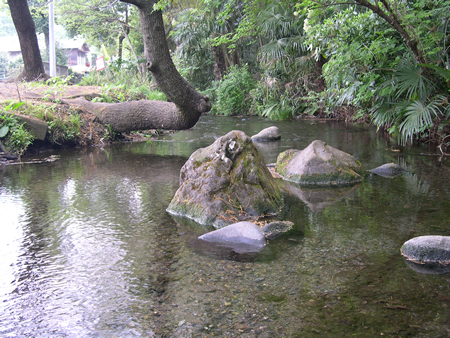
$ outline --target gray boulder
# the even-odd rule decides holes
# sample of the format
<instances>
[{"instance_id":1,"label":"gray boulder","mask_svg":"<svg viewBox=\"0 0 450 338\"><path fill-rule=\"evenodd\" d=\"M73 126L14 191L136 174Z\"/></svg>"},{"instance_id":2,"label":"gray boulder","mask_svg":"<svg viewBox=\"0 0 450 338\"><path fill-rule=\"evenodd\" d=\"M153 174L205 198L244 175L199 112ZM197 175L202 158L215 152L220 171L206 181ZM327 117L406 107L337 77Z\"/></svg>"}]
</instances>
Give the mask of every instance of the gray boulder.
<instances>
[{"instance_id":1,"label":"gray boulder","mask_svg":"<svg viewBox=\"0 0 450 338\"><path fill-rule=\"evenodd\" d=\"M254 142L269 142L279 140L281 139L281 133L277 126L272 126L267 128L266 128L261 131L257 134L251 137Z\"/></svg>"},{"instance_id":2,"label":"gray boulder","mask_svg":"<svg viewBox=\"0 0 450 338\"><path fill-rule=\"evenodd\" d=\"M244 221L242 222L235 223L225 227L205 234L199 237L200 240L215 243L223 246L232 247L237 252L245 252L260 251L266 244L265 236L261 229L253 223Z\"/></svg>"},{"instance_id":3,"label":"gray boulder","mask_svg":"<svg viewBox=\"0 0 450 338\"><path fill-rule=\"evenodd\" d=\"M392 163L388 163L373 169L369 170L369 172L374 173L380 176L388 178L394 177L402 174L406 171L405 170L404 168L396 164Z\"/></svg>"},{"instance_id":4,"label":"gray boulder","mask_svg":"<svg viewBox=\"0 0 450 338\"><path fill-rule=\"evenodd\" d=\"M361 164L354 157L349 154L334 148L319 140L314 140L308 147L301 151L293 149L288 150L280 154L277 159L276 170L285 180L297 183L303 185L318 185L322 186L333 185L344 185L353 184L362 181L362 177L359 173L361 168Z\"/></svg>"},{"instance_id":5,"label":"gray boulder","mask_svg":"<svg viewBox=\"0 0 450 338\"><path fill-rule=\"evenodd\" d=\"M276 214L282 203L281 191L266 166L262 156L255 146L250 137L241 131L232 131L217 140L208 147L199 149L192 154L180 171L180 186L167 209L168 212L175 215L187 217L203 225L211 225L218 228L240 221L248 220L252 217L267 214Z\"/></svg>"},{"instance_id":6,"label":"gray boulder","mask_svg":"<svg viewBox=\"0 0 450 338\"><path fill-rule=\"evenodd\" d=\"M450 273L450 236L419 236L421 237L416 237L404 243L401 249L401 253L410 267L419 272L424 273L433 274Z\"/></svg>"}]
</instances>

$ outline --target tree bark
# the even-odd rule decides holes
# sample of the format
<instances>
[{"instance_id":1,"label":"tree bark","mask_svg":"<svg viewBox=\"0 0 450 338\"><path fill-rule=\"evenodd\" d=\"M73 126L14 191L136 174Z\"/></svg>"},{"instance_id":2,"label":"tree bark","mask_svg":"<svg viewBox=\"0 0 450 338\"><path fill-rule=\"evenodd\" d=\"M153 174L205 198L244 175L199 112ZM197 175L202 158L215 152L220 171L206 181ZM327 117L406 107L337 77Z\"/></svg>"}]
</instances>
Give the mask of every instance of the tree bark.
<instances>
[{"instance_id":1,"label":"tree bark","mask_svg":"<svg viewBox=\"0 0 450 338\"><path fill-rule=\"evenodd\" d=\"M218 46L213 46L211 49L213 55L214 63L214 73L215 79L216 81L220 81L223 77L226 71L226 67L225 62L223 51L221 46L217 47Z\"/></svg>"},{"instance_id":2,"label":"tree bark","mask_svg":"<svg viewBox=\"0 0 450 338\"><path fill-rule=\"evenodd\" d=\"M314 74L315 78L313 82L313 88L314 92L319 93L323 92L325 90L326 86L325 80L322 75L323 75L322 71L325 64L327 60L321 55L319 55L319 57L315 64L315 70Z\"/></svg>"},{"instance_id":3,"label":"tree bark","mask_svg":"<svg viewBox=\"0 0 450 338\"><path fill-rule=\"evenodd\" d=\"M152 74L154 80L160 89L177 107L181 116L174 119L179 122L196 120L200 117L201 113L208 112L211 108L211 103L208 97L202 95L195 90L178 72L171 58L165 33L161 10L153 10L153 5L159 1L156 0L120 0L124 2L136 5L139 11L142 32L144 44L144 54L147 60L147 68ZM184 127L191 128L190 123ZM175 129L183 129L182 125Z\"/></svg>"},{"instance_id":4,"label":"tree bark","mask_svg":"<svg viewBox=\"0 0 450 338\"><path fill-rule=\"evenodd\" d=\"M7 2L9 6L14 25L16 29L20 43L21 51L24 63L24 70L21 75L19 75L18 79L28 81L34 81L39 79L48 77L45 73L39 48L36 34L35 25L28 6L27 0L8 0Z\"/></svg>"}]
</instances>

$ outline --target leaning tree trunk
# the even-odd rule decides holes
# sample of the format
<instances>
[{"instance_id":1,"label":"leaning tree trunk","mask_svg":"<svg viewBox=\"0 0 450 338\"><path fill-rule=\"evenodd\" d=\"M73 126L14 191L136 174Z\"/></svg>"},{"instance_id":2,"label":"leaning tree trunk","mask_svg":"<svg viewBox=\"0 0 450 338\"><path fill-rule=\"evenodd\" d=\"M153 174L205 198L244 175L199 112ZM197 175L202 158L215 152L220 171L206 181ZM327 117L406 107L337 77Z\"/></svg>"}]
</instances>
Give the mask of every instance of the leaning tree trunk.
<instances>
[{"instance_id":1,"label":"leaning tree trunk","mask_svg":"<svg viewBox=\"0 0 450 338\"><path fill-rule=\"evenodd\" d=\"M36 34L35 25L29 10L27 0L7 0L10 10L12 19L18 35L24 64L24 71L19 77L20 80L31 81L49 77L45 73L39 48Z\"/></svg>"},{"instance_id":2,"label":"leaning tree trunk","mask_svg":"<svg viewBox=\"0 0 450 338\"><path fill-rule=\"evenodd\" d=\"M155 101L139 101L116 104L106 104L89 102L83 99L73 100L66 100L67 103L80 106L88 110L96 113L98 122L109 125L115 131L126 131L152 129L165 129L178 130L191 128L195 125L202 113L207 112L211 109L211 103L207 97L200 94L180 75L172 61L167 43L161 11L152 9L157 0L120 0L135 5L139 10L141 26L144 43L144 53L147 60L147 68L152 74L154 81L171 102Z\"/></svg>"},{"instance_id":3,"label":"leaning tree trunk","mask_svg":"<svg viewBox=\"0 0 450 338\"><path fill-rule=\"evenodd\" d=\"M180 75L172 61L165 33L161 10L154 11L153 6L157 1L149 1L143 0L137 1L139 10L141 26L144 44L144 54L147 60L147 68L151 71L153 78L162 92L166 95L168 99L176 104L183 113L194 115L209 111L211 107L209 99L199 93ZM133 1L123 0L121 1L133 3Z\"/></svg>"}]
</instances>

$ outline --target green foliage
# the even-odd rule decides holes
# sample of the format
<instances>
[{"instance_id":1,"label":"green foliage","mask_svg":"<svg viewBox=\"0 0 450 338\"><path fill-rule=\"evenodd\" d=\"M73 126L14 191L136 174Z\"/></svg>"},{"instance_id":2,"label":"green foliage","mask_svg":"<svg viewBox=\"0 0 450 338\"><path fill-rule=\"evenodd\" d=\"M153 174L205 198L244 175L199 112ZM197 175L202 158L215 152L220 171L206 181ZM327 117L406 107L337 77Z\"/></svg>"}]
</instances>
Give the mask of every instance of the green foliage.
<instances>
[{"instance_id":1,"label":"green foliage","mask_svg":"<svg viewBox=\"0 0 450 338\"><path fill-rule=\"evenodd\" d=\"M113 141L118 138L118 136L121 134L114 131L109 124L107 124L105 125L106 129L105 132L103 136L103 139L109 141Z\"/></svg>"},{"instance_id":2,"label":"green foliage","mask_svg":"<svg viewBox=\"0 0 450 338\"><path fill-rule=\"evenodd\" d=\"M441 123L442 117L449 118L445 115L448 110L448 102L444 95L435 95L436 91L436 87L423 74L419 65L414 61L405 59L398 65L393 73L392 78L385 82L386 83L377 90L380 92L380 102L373 109L373 121L376 126L387 128L390 133L398 137L401 143L404 144L418 136L426 136L426 132L433 127L434 123Z\"/></svg>"},{"instance_id":3,"label":"green foliage","mask_svg":"<svg viewBox=\"0 0 450 338\"><path fill-rule=\"evenodd\" d=\"M148 100L155 100L166 101L167 99L163 93L155 89L151 83L150 78L144 79L140 76L138 69L145 59L138 60L138 62L131 60L114 59L106 62L108 74L108 78L103 70L100 75L96 72L91 72L80 81L79 85L84 86L102 86L102 93L101 97L94 98L93 102L106 102L111 103L145 99Z\"/></svg>"},{"instance_id":4,"label":"green foliage","mask_svg":"<svg viewBox=\"0 0 450 338\"><path fill-rule=\"evenodd\" d=\"M277 3L270 3L260 9L255 21L259 28L260 40L262 44L259 50L258 57L262 71L261 80L253 94L255 111L260 115L273 119L282 120L290 119L299 112L300 104L299 97L307 92L308 75L314 60L307 56L303 26L305 17L297 16L290 1L285 1Z\"/></svg>"},{"instance_id":5,"label":"green foliage","mask_svg":"<svg viewBox=\"0 0 450 338\"><path fill-rule=\"evenodd\" d=\"M375 7L366 6L363 1L356 0L354 5L344 4L338 5L328 0L300 2L296 7L308 16L306 28L310 50L325 57L327 61L323 68L323 75L327 84L327 89L323 96L331 107L346 105L358 107L361 111L372 115L372 121L380 128L385 128L403 144L417 137L430 137L429 129L444 130L440 125L446 125L448 105L449 79L448 71L449 19L448 15L449 1L435 1L423 0L415 2L397 2L387 1L382 4L368 2ZM391 25L385 18L392 17L395 11L397 26Z\"/></svg>"},{"instance_id":6,"label":"green foliage","mask_svg":"<svg viewBox=\"0 0 450 338\"><path fill-rule=\"evenodd\" d=\"M81 119L79 115L75 113L66 118L59 116L57 113L52 115L47 116L48 131L49 135L49 139L52 143L60 145L63 143L71 142L75 142L77 137L80 133L81 123Z\"/></svg>"},{"instance_id":7,"label":"green foliage","mask_svg":"<svg viewBox=\"0 0 450 338\"><path fill-rule=\"evenodd\" d=\"M23 103L16 104L12 103L0 111L0 138L2 138L7 149L12 153L16 155L21 156L25 152L28 147L32 143L34 139L28 130L26 130L24 126L24 122L12 114L7 112L9 110L15 110L19 108Z\"/></svg>"},{"instance_id":8,"label":"green foliage","mask_svg":"<svg viewBox=\"0 0 450 338\"><path fill-rule=\"evenodd\" d=\"M60 0L55 8L56 14L59 24L63 25L72 37L80 35L84 36L91 45L95 45L99 50L102 44L106 46L108 51L114 51L110 54L116 54L118 37L123 34L122 25L125 21L127 25L135 28L130 31L130 40L132 41L133 47L138 53L142 53L142 35L138 32L139 28L138 9L134 6L117 1L111 2L100 0L85 1L81 0Z\"/></svg>"},{"instance_id":9,"label":"green foliage","mask_svg":"<svg viewBox=\"0 0 450 338\"><path fill-rule=\"evenodd\" d=\"M216 92L216 101L211 112L217 114L229 116L243 114L248 114L252 105L252 101L249 94L255 87L256 83L246 66L241 68L236 66L236 67L231 68L228 74L224 76L222 80L218 82Z\"/></svg>"},{"instance_id":10,"label":"green foliage","mask_svg":"<svg viewBox=\"0 0 450 338\"><path fill-rule=\"evenodd\" d=\"M177 16L174 27L170 34L177 46L175 53L174 61L184 77L197 88L204 90L210 87L212 81L219 80L232 66L246 64L252 69L255 63L256 49L256 39L250 36L250 31L255 29L255 24L250 24L247 13L250 2L239 0L215 1L203 0L198 2L198 6L183 11Z\"/></svg>"},{"instance_id":11,"label":"green foliage","mask_svg":"<svg viewBox=\"0 0 450 338\"><path fill-rule=\"evenodd\" d=\"M71 75L67 76L56 76L52 77L45 81L45 83L47 86L54 87L58 87L70 85L71 81L71 79L74 77Z\"/></svg>"}]
</instances>

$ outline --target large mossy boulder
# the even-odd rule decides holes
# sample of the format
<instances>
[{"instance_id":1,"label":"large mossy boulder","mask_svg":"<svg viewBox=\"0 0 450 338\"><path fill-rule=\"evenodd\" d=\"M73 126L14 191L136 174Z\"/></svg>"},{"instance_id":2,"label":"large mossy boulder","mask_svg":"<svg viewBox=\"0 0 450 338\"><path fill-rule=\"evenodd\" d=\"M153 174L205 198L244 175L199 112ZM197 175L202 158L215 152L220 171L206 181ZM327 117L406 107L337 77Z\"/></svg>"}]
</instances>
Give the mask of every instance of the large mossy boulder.
<instances>
[{"instance_id":1,"label":"large mossy boulder","mask_svg":"<svg viewBox=\"0 0 450 338\"><path fill-rule=\"evenodd\" d=\"M401 253L410 267L418 272L430 274L435 274L450 273L450 236L419 236L421 237L416 237L405 242L401 248Z\"/></svg>"},{"instance_id":2,"label":"large mossy boulder","mask_svg":"<svg viewBox=\"0 0 450 338\"><path fill-rule=\"evenodd\" d=\"M293 149L288 150L280 154L277 159L276 170L284 179L302 185L316 185L321 186L354 184L362 181L362 177L359 173L361 170L361 164L354 157L349 154L334 148L319 140L314 140L308 147L301 151Z\"/></svg>"},{"instance_id":3,"label":"large mossy boulder","mask_svg":"<svg viewBox=\"0 0 450 338\"><path fill-rule=\"evenodd\" d=\"M190 218L201 224L214 226L220 228L235 222L247 220L255 216L277 213L282 203L281 191L266 166L262 156L253 143L250 137L241 131L232 131L217 140L208 147L199 149L192 154L180 171L180 186L167 209L169 213Z\"/></svg>"}]
</instances>

